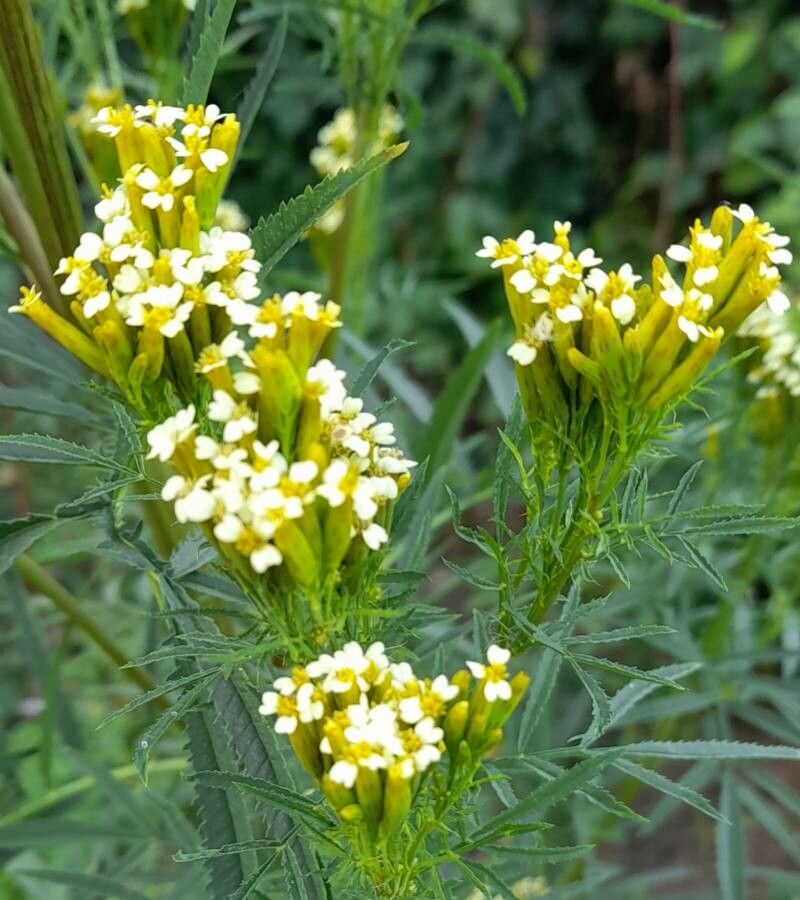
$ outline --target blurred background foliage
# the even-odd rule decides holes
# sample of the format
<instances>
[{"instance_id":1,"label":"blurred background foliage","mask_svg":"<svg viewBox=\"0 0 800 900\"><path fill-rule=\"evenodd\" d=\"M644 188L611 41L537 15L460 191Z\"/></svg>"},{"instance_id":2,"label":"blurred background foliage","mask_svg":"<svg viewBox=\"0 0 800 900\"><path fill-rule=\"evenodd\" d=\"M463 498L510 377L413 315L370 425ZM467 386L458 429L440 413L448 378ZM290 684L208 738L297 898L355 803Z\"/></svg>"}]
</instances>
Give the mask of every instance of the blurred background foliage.
<instances>
[{"instance_id":1,"label":"blurred background foliage","mask_svg":"<svg viewBox=\"0 0 800 900\"><path fill-rule=\"evenodd\" d=\"M439 3L411 36L394 93L412 147L387 171L370 262L364 327L341 342L340 357L351 369L394 337L415 342L384 364L378 400L397 398L392 413L412 454L441 442L452 463L433 480L405 542L392 550L404 567L427 570L422 603L441 602L458 615L454 623L421 635L421 656L446 637L456 646L471 647L470 607L482 604L482 593L440 564L443 555L485 577L492 574L452 532L442 480L458 492L467 521L486 522L497 428L509 412L514 378L498 341L483 383L469 372L467 350L506 309L500 284L473 256L483 234L502 236L571 219L579 246L590 244L613 268L628 260L643 271L652 253L679 238L688 223L723 200L750 202L781 231L800 241L800 12L793 0L697 0L685 16L680 3L529 0L466 0ZM139 691L40 594L6 573L0 615L0 849L7 866L0 878L2 898L196 897L203 879L199 867L175 864L172 854L198 846L179 729L165 735L145 789L128 763L133 745L154 716L147 707L95 734L96 723ZM677 634L607 651L633 665L703 664L686 694L654 693L616 723L624 740L732 739L800 746L800 597L796 532L709 538L703 544L706 571L690 571L652 553L624 555L629 589L615 567L595 572L589 594L615 593L581 625L585 632L662 621ZM652 816L650 825L615 810L604 794L580 795L558 822L558 843L602 843L595 857L547 869L538 889L556 897L661 897L788 898L800 895L798 772L795 764L727 766L700 760L668 763L667 775L707 794L738 827L730 829L622 780L623 799ZM286 46L228 192L253 222L318 178L308 160L319 130L345 101L334 67L333 3L244 0L238 3L211 95L223 110L235 109L282 11L291 13ZM690 410L668 456L652 463L650 492L673 485L699 456L706 461L691 491L698 503L763 503L771 514L800 512L796 401L758 402L744 375L748 363L726 372L703 402L709 415ZM88 86L122 87L131 99L144 99L176 76L143 60L122 19L102 0L38 0L34 5L65 116L81 109ZM158 645L161 623L152 613L146 580L110 541L109 522L100 515L48 533L35 547L35 559L52 570L133 659ZM0 470L0 502L8 519L77 497L93 480L84 471L6 464ZM594 701L569 674L559 680L547 711L522 716L519 747L558 747L586 725ZM22 344L0 360L5 386L49 390L67 404L81 391L75 365L57 350ZM81 403L98 409L96 420L30 409L3 409L3 431L44 431L100 447L114 446L101 398L83 396ZM326 287L304 243L271 275L275 289ZM14 247L0 234L2 292L12 303L19 279ZM448 384L463 394L462 422L444 421L434 404ZM84 164L74 126L69 139L78 171ZM85 174L80 185L86 210L95 191ZM102 878L138 885L125 895ZM519 875L540 875L534 863L522 861ZM63 871L95 873L69 881ZM42 868L63 875L43 882Z\"/></svg>"}]
</instances>

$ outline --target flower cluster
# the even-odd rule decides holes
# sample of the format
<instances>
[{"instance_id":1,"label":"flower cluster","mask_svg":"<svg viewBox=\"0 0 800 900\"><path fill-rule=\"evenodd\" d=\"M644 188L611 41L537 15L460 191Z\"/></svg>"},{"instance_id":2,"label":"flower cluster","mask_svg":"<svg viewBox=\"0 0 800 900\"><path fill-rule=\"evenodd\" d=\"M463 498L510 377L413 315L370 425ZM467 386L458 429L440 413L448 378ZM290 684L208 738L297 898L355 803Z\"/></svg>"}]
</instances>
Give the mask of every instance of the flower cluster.
<instances>
[{"instance_id":1,"label":"flower cluster","mask_svg":"<svg viewBox=\"0 0 800 900\"><path fill-rule=\"evenodd\" d=\"M596 397L610 419L619 419L623 409L657 412L685 394L716 353L724 336L732 334L753 311L765 304L778 315L790 305L780 289L780 266L791 262L787 237L776 234L770 224L760 221L749 206L743 205L736 210L718 207L708 228L697 221L690 231L688 245L671 245L666 255L686 268L679 280L660 256L653 258L651 282L647 285L628 263L613 272L601 269L602 262L590 248L576 253L570 244L570 223L555 222L553 240L537 241L531 230L501 242L487 236L477 254L503 273L505 289L517 336L508 352L516 364L523 399L530 421L543 420L558 431L585 417Z\"/></svg>"},{"instance_id":2,"label":"flower cluster","mask_svg":"<svg viewBox=\"0 0 800 900\"><path fill-rule=\"evenodd\" d=\"M432 679L417 677L409 663L391 663L381 642L372 644L366 651L353 641L331 655L326 654L274 681L274 690L263 693L260 713L275 717L275 731L288 735L299 761L316 780L344 823L363 825L371 838L385 839L397 831L407 819L418 783L446 756L449 760L451 785L457 771L466 769L470 780L482 757L502 739L502 727L525 691L530 680L523 672L511 677L507 668L511 652L497 646L490 646L485 663L471 662L451 679L441 674ZM424 796L431 800L434 792L426 791Z\"/></svg>"},{"instance_id":3,"label":"flower cluster","mask_svg":"<svg viewBox=\"0 0 800 900\"><path fill-rule=\"evenodd\" d=\"M793 309L786 316L779 316L767 307L762 307L749 317L739 330L738 335L746 340L755 342L761 351L756 364L748 373L748 380L758 386L757 394L759 398L775 397L783 390L792 397L800 397L800 333L798 329L797 310Z\"/></svg>"},{"instance_id":4,"label":"flower cluster","mask_svg":"<svg viewBox=\"0 0 800 900\"><path fill-rule=\"evenodd\" d=\"M231 327L228 308L260 297L259 270L248 236L213 225L238 138L239 126L234 115L223 115L216 106L176 107L150 101L137 107L103 107L93 120L99 134L112 141L122 175L116 187L106 189L95 210L100 226L97 232L86 232L71 256L61 260L55 274L61 279L60 290L72 313L72 321L54 319L35 292L26 291L16 311L25 313L93 368L116 381L131 404L143 410L148 386L166 376L186 400L193 398L195 363L205 347L226 335Z\"/></svg>"},{"instance_id":5,"label":"flower cluster","mask_svg":"<svg viewBox=\"0 0 800 900\"><path fill-rule=\"evenodd\" d=\"M344 169L352 167L357 161L358 143L359 135L355 111L348 107L338 109L331 121L320 129L318 136L318 145L311 151L310 160L316 171L323 176L332 176ZM381 111L377 127L377 135L372 147L361 148L364 153L368 155L379 152L387 148L393 143L404 128L404 123L402 118L393 106L386 104ZM344 203L340 200L323 216L314 224L315 231L330 234L339 229L344 217Z\"/></svg>"},{"instance_id":6,"label":"flower cluster","mask_svg":"<svg viewBox=\"0 0 800 900\"><path fill-rule=\"evenodd\" d=\"M413 465L396 447L393 426L364 411L362 400L347 396L343 381L345 374L326 359L314 360L327 334L340 324L335 304L321 304L319 295L291 293L271 298L259 306L242 302L229 308L230 316L257 341L249 352L236 332L205 348L196 365L214 391L201 429L192 405L149 431L150 457L172 462L178 473L165 482L163 499L173 502L177 521L200 523L228 560L244 559L257 574L285 565L295 584L306 590L319 589L347 557L363 553L353 542L377 551L386 541L392 505L408 482Z\"/></svg>"}]
</instances>

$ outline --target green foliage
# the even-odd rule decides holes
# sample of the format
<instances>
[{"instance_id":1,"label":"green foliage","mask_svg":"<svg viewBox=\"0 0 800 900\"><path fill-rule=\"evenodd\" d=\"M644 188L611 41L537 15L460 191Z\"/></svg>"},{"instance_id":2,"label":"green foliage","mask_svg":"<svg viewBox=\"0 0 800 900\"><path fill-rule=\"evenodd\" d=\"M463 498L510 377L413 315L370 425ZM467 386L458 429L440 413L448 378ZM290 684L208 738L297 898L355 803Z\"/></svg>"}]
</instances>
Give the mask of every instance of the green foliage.
<instances>
[{"instance_id":1,"label":"green foliage","mask_svg":"<svg viewBox=\"0 0 800 900\"><path fill-rule=\"evenodd\" d=\"M408 144L398 144L358 163L350 169L346 169L333 176L329 176L315 186L307 186L303 193L281 204L276 212L258 222L251 234L257 257L262 265L260 277L265 279L275 266L297 243L317 220L362 180L406 151Z\"/></svg>"},{"instance_id":2,"label":"green foliage","mask_svg":"<svg viewBox=\"0 0 800 900\"><path fill-rule=\"evenodd\" d=\"M176 1L170 36L148 49L132 40L136 17L115 16L106 0L31 4L42 26L42 48L65 110L78 109L87 84L119 85L132 102L177 96L238 111L246 141L229 188L256 224L252 237L270 287L326 292L330 261L346 258L345 327L334 353L353 395L391 407L399 442L422 463L398 505L376 597L362 597L348 626L359 641L380 639L427 672L444 669L450 654L475 658L497 637L511 637L533 684L475 783L437 822L417 822L425 837L415 849L400 842L416 881L401 896L465 899L472 891L512 898L522 877L540 878L553 897L655 897L687 890L726 898L796 895L800 729L796 530L800 505L795 402L754 404L746 358L717 374L699 409L681 410L591 518L582 515L573 474L552 468L515 397L496 284L469 261L481 238L568 217L610 263L644 259L721 198L756 202L795 240L798 226L797 13L789 2L708 7L643 0L591 6L570 17L548 3L395 4L378 12L363 4L200 1L188 18ZM281 644L252 613L252 601L196 531L188 536L156 501L166 473L143 462L142 425L60 348L15 315L0 330L4 435L0 439L0 569L4 575L0 838L4 859L0 898L54 897L364 900L381 895L354 869L347 835L259 709L259 694L284 666ZM50 256L72 252L74 223L54 234L43 218L76 214L69 169L59 155L61 115L17 107L7 91L3 148ZM412 150L389 168L406 144L375 154L366 145L356 165L313 187L307 154L335 106L353 104L363 125L379 98L398 106ZM7 570L25 554L42 564L75 595L77 608L132 661L121 671L73 616ZM359 217L350 247L332 243L328 258L304 238L310 227L340 200ZM5 293L12 298L24 249L10 227L0 238ZM80 136L69 126L74 151L89 178L80 184L84 210L95 202ZM680 872L661 861L680 834L692 834L696 857L681 843ZM544 590L549 603L540 616L526 612ZM153 678L149 687L124 680L134 671ZM352 56L339 28L351 23Z\"/></svg>"}]
</instances>

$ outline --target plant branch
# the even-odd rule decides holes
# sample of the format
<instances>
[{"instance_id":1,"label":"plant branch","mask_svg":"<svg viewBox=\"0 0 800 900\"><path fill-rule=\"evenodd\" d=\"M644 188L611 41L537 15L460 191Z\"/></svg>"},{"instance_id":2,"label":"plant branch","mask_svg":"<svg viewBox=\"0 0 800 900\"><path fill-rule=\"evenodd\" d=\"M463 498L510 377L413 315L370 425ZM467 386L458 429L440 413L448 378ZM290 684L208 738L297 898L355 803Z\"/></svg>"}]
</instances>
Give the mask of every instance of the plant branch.
<instances>
[{"instance_id":1,"label":"plant branch","mask_svg":"<svg viewBox=\"0 0 800 900\"><path fill-rule=\"evenodd\" d=\"M22 553L15 562L14 567L26 584L48 597L54 604L70 621L74 625L79 628L120 668L127 665L130 657L98 625L84 610L79 600L54 579L28 555ZM156 683L149 673L137 668L122 668L123 675L145 691L156 688ZM156 705L163 709L167 709L170 704L161 696L155 700Z\"/></svg>"}]
</instances>

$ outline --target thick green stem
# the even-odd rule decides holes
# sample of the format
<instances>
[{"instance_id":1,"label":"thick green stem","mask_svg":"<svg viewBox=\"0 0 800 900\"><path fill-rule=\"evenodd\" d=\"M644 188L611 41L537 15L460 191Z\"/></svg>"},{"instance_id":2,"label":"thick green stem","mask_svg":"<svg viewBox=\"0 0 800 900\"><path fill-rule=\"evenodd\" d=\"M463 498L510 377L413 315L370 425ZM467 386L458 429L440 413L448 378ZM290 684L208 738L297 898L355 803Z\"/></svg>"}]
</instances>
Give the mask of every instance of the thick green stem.
<instances>
[{"instance_id":1,"label":"thick green stem","mask_svg":"<svg viewBox=\"0 0 800 900\"><path fill-rule=\"evenodd\" d=\"M28 0L4 0L0 5L0 122L0 133L13 170L46 252L51 270L56 267L59 259L70 254L77 244L82 228L82 217L75 180L69 159L60 111L42 59L39 32Z\"/></svg>"},{"instance_id":2,"label":"thick green stem","mask_svg":"<svg viewBox=\"0 0 800 900\"><path fill-rule=\"evenodd\" d=\"M63 314L65 308L65 304L58 288L49 263L47 255L33 221L22 201L11 179L4 168L0 165L0 215L19 252L21 262L49 305Z\"/></svg>"},{"instance_id":3,"label":"thick green stem","mask_svg":"<svg viewBox=\"0 0 800 900\"><path fill-rule=\"evenodd\" d=\"M120 668L129 663L129 657L84 610L79 599L74 596L55 580L29 556L22 553L13 564L16 570L28 585L49 598L54 604L70 621L74 625L79 628ZM136 668L121 668L123 675L145 691L156 688L156 683L147 672ZM169 704L162 697L154 701L163 708L167 708Z\"/></svg>"}]
</instances>

